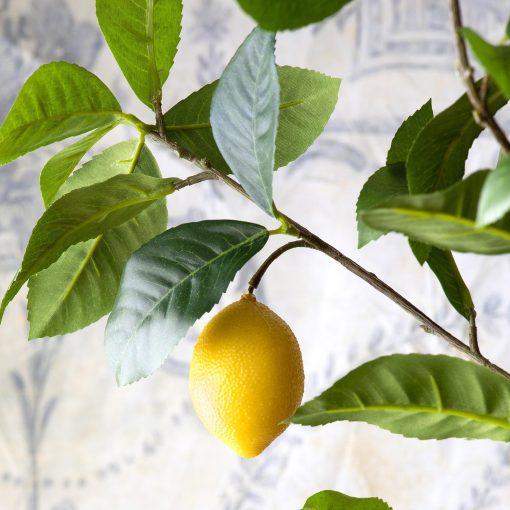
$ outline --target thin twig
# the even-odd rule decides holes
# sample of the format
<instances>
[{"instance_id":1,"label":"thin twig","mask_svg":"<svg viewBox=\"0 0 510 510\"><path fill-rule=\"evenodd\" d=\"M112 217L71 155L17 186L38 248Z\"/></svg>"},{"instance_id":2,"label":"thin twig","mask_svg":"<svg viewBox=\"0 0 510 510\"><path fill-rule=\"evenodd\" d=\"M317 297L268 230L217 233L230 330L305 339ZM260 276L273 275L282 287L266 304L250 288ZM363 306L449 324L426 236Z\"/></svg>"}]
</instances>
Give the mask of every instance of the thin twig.
<instances>
[{"instance_id":1,"label":"thin twig","mask_svg":"<svg viewBox=\"0 0 510 510\"><path fill-rule=\"evenodd\" d=\"M175 186L175 192L183 188L194 185L207 180L216 180L217 176L213 173L209 171L204 171L197 174L191 176L176 183Z\"/></svg>"},{"instance_id":2,"label":"thin twig","mask_svg":"<svg viewBox=\"0 0 510 510\"><path fill-rule=\"evenodd\" d=\"M258 286L262 278L272 263L283 254L288 251L295 248L303 247L314 248L307 241L303 240L299 240L297 241L290 242L282 246L276 250L267 258L256 272L248 282L248 293L252 293Z\"/></svg>"},{"instance_id":3,"label":"thin twig","mask_svg":"<svg viewBox=\"0 0 510 510\"><path fill-rule=\"evenodd\" d=\"M164 116L162 110L162 104L161 99L155 99L153 104L155 108L156 122L157 130L158 128L158 133L161 138L165 140L167 139L166 129L164 121Z\"/></svg>"},{"instance_id":4,"label":"thin twig","mask_svg":"<svg viewBox=\"0 0 510 510\"><path fill-rule=\"evenodd\" d=\"M481 127L490 129L496 139L505 153L510 152L510 143L506 135L492 115L488 110L484 96L484 90L478 91L474 77L474 72L470 62L465 41L461 32L463 26L462 19L462 15L459 0L450 0L450 8L454 30L455 40L457 50L459 71L465 85L468 97L474 109L475 119Z\"/></svg>"},{"instance_id":5,"label":"thin twig","mask_svg":"<svg viewBox=\"0 0 510 510\"><path fill-rule=\"evenodd\" d=\"M479 348L478 341L477 333L476 316L476 310L472 307L469 312L469 343L471 351L477 355L481 355L481 352Z\"/></svg>"}]
</instances>

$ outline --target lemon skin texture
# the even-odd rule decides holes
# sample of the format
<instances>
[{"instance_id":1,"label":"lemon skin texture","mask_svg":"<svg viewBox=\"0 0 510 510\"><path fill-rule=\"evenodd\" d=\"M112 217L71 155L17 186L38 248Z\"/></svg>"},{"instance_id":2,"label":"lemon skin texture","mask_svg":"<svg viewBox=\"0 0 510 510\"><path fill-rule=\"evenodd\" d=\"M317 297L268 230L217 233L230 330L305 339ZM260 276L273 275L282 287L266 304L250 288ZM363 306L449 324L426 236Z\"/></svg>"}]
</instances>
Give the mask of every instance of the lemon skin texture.
<instances>
[{"instance_id":1,"label":"lemon skin texture","mask_svg":"<svg viewBox=\"0 0 510 510\"><path fill-rule=\"evenodd\" d=\"M292 415L301 402L304 386L303 362L298 342L288 325L268 307L256 301L252 294L246 294L238 301L224 308L207 323L200 335L194 349L190 369L189 387L191 399L196 412L206 429L242 457L248 458L257 456L288 427L281 422Z\"/></svg>"}]
</instances>

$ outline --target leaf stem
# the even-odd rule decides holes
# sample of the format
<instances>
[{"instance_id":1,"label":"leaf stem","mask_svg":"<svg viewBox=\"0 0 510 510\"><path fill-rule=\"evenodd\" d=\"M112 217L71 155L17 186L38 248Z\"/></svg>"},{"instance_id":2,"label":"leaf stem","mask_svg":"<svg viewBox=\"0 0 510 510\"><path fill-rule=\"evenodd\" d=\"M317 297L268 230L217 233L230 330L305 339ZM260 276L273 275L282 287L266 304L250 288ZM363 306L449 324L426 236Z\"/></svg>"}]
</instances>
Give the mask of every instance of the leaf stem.
<instances>
[{"instance_id":1,"label":"leaf stem","mask_svg":"<svg viewBox=\"0 0 510 510\"><path fill-rule=\"evenodd\" d=\"M313 233L285 214L279 212L279 214L289 227L295 231L302 240L306 241L307 245L320 251L339 263L349 271L363 280L392 301L417 320L426 332L437 336L472 360L510 379L510 374L502 368L494 364L479 352L474 351L465 343L443 328L399 293L371 272L367 270ZM177 144L153 134L158 140L166 144L180 157L187 160L201 168L208 177L219 180L243 196L250 200L249 196L241 185L229 176L211 166L205 158L198 158ZM194 178L203 174L197 174Z\"/></svg>"},{"instance_id":2,"label":"leaf stem","mask_svg":"<svg viewBox=\"0 0 510 510\"><path fill-rule=\"evenodd\" d=\"M142 151L145 144L145 140L146 136L144 132L140 132L140 136L138 142L128 173L128 174L132 174L134 171L139 161L141 154Z\"/></svg>"},{"instance_id":3,"label":"leaf stem","mask_svg":"<svg viewBox=\"0 0 510 510\"><path fill-rule=\"evenodd\" d=\"M450 0L450 8L458 57L458 64L459 72L466 88L467 95L473 107L475 120L481 127L489 129L501 147L505 154L510 152L510 143L506 135L487 108L484 90L478 91L474 77L474 70L470 63L465 41L462 35L462 30L463 26L461 9L459 0Z\"/></svg>"},{"instance_id":4,"label":"leaf stem","mask_svg":"<svg viewBox=\"0 0 510 510\"><path fill-rule=\"evenodd\" d=\"M258 270L257 270L249 281L248 286L248 293L253 294L254 291L258 286L264 275L272 263L282 255L291 249L303 247L314 248L307 241L303 240L298 240L296 241L290 242L282 246L273 252L263 263Z\"/></svg>"}]
</instances>

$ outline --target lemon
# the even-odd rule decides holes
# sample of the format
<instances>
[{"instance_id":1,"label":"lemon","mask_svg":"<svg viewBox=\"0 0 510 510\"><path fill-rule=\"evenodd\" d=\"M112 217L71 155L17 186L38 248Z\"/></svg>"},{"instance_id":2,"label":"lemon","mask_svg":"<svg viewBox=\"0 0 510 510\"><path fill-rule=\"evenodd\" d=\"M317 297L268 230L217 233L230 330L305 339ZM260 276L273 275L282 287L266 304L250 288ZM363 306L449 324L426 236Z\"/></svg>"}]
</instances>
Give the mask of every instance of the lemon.
<instances>
[{"instance_id":1,"label":"lemon","mask_svg":"<svg viewBox=\"0 0 510 510\"><path fill-rule=\"evenodd\" d=\"M302 358L298 342L288 325L267 306L259 302L250 294L245 294L240 300L224 308L208 322L201 333L195 346L190 367L189 384L191 398L195 411L207 430L243 457L255 457L286 429L287 425L281 422L292 415L301 402L304 386L304 378Z\"/></svg>"}]
</instances>

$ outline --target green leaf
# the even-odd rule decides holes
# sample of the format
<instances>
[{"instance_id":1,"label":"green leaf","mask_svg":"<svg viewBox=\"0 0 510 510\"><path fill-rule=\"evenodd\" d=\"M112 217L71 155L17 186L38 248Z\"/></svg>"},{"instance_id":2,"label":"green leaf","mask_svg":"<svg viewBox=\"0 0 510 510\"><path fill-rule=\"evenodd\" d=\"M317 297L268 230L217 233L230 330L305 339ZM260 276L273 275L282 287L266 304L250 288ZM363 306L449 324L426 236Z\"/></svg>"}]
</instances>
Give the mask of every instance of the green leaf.
<instances>
[{"instance_id":1,"label":"green leaf","mask_svg":"<svg viewBox=\"0 0 510 510\"><path fill-rule=\"evenodd\" d=\"M322 132L334 109L338 98L340 80L309 70L285 66L277 66L280 88L280 109L276 142L275 169L283 167L303 154ZM165 115L165 123L169 139L183 147L199 158L206 158L215 168L229 174L230 170L214 140L210 123L210 111L212 97L218 82L213 82L192 94L169 110Z\"/></svg>"},{"instance_id":2,"label":"green leaf","mask_svg":"<svg viewBox=\"0 0 510 510\"><path fill-rule=\"evenodd\" d=\"M510 211L510 156L506 156L501 158L495 170L489 173L482 190L479 203L477 217L477 224L480 226L485 226L497 221Z\"/></svg>"},{"instance_id":3,"label":"green leaf","mask_svg":"<svg viewBox=\"0 0 510 510\"><path fill-rule=\"evenodd\" d=\"M280 110L276 142L275 169L285 166L305 153L312 144L323 131L334 110L337 103L341 80L327 76L315 71L280 65L277 69L280 86Z\"/></svg>"},{"instance_id":4,"label":"green leaf","mask_svg":"<svg viewBox=\"0 0 510 510\"><path fill-rule=\"evenodd\" d=\"M115 123L98 129L59 152L48 161L42 171L40 177L40 187L45 206L46 208L52 203L60 188L88 151L104 136L114 128L117 124Z\"/></svg>"},{"instance_id":5,"label":"green leaf","mask_svg":"<svg viewBox=\"0 0 510 510\"><path fill-rule=\"evenodd\" d=\"M159 368L173 348L196 320L211 309L218 301L239 269L264 246L268 238L268 231L262 226L230 220L217 220L183 224L169 230L150 241L131 256L123 274L120 290L106 329L105 344L107 357L115 373L118 384L129 384L149 375Z\"/></svg>"},{"instance_id":6,"label":"green leaf","mask_svg":"<svg viewBox=\"0 0 510 510\"><path fill-rule=\"evenodd\" d=\"M234 174L256 204L268 214L273 216L272 191L273 170L275 163L275 149L280 100L280 94L274 54L275 44L275 34L255 28L245 40L227 66L213 95L211 107L211 123L214 138L224 158Z\"/></svg>"},{"instance_id":7,"label":"green leaf","mask_svg":"<svg viewBox=\"0 0 510 510\"><path fill-rule=\"evenodd\" d=\"M401 162L383 167L370 176L364 185L360 193L357 204L358 248L362 248L371 241L375 240L384 235L384 233L371 227L365 223L361 217L361 212L369 209L376 208L390 197L400 196L407 193L406 168Z\"/></svg>"},{"instance_id":8,"label":"green leaf","mask_svg":"<svg viewBox=\"0 0 510 510\"><path fill-rule=\"evenodd\" d=\"M406 163L409 189L411 193L427 193L444 189L463 178L465 170L465 162L472 144L482 131L475 121L472 112L472 107L467 96L463 95L457 102L439 114L424 127L413 144ZM494 113L506 104L506 100L498 89L490 86L487 98L489 112Z\"/></svg>"},{"instance_id":9,"label":"green leaf","mask_svg":"<svg viewBox=\"0 0 510 510\"><path fill-rule=\"evenodd\" d=\"M431 252L432 246L410 239L409 241L409 245L413 254L417 260L419 264L423 266L427 260Z\"/></svg>"},{"instance_id":10,"label":"green leaf","mask_svg":"<svg viewBox=\"0 0 510 510\"><path fill-rule=\"evenodd\" d=\"M407 159L412 146L418 135L429 122L433 119L432 103L430 99L418 110L404 121L397 131L392 141L390 149L387 156L386 164L389 165L399 163L405 163Z\"/></svg>"},{"instance_id":11,"label":"green leaf","mask_svg":"<svg viewBox=\"0 0 510 510\"><path fill-rule=\"evenodd\" d=\"M378 498L356 498L334 491L326 490L315 494L307 500L302 510L391 510L391 508L384 502Z\"/></svg>"},{"instance_id":12,"label":"green leaf","mask_svg":"<svg viewBox=\"0 0 510 510\"><path fill-rule=\"evenodd\" d=\"M103 34L112 52L131 87L142 102L154 110L154 101L161 99L163 85L167 79L175 57L180 37L182 14L182 4L181 0L119 0L96 0L96 14Z\"/></svg>"},{"instance_id":13,"label":"green leaf","mask_svg":"<svg viewBox=\"0 0 510 510\"><path fill-rule=\"evenodd\" d=\"M407 119L403 123L397 131L394 137L389 151L387 157L387 165L399 163L405 164L412 146L418 135L423 129L433 118L432 103L430 99L429 101ZM410 248L421 266L426 262L430 251L430 246L414 241L410 241ZM406 187L407 185L407 175L406 177Z\"/></svg>"},{"instance_id":14,"label":"green leaf","mask_svg":"<svg viewBox=\"0 0 510 510\"><path fill-rule=\"evenodd\" d=\"M427 259L427 263L435 274L439 281L447 298L454 308L465 318L469 321L470 313L474 306L470 292L462 278L452 254L450 251L445 251L431 246Z\"/></svg>"},{"instance_id":15,"label":"green leaf","mask_svg":"<svg viewBox=\"0 0 510 510\"><path fill-rule=\"evenodd\" d=\"M480 193L489 171L481 171L471 175L464 180L445 190L429 194L397 197L386 202L377 208L361 212L362 218L369 226L386 232L393 231L402 233L413 239L428 243L439 248L490 255L510 252L510 215L506 215L502 220L489 226L477 228L475 221Z\"/></svg>"},{"instance_id":16,"label":"green leaf","mask_svg":"<svg viewBox=\"0 0 510 510\"><path fill-rule=\"evenodd\" d=\"M48 208L35 226L26 249L21 268L6 293L0 306L0 320L7 306L27 280L53 263L72 245L95 238L111 229L131 219L155 202L174 191L174 178L163 179L140 175L117 175L109 180L70 192L55 202Z\"/></svg>"},{"instance_id":17,"label":"green leaf","mask_svg":"<svg viewBox=\"0 0 510 510\"><path fill-rule=\"evenodd\" d=\"M481 64L503 93L510 100L510 47L506 46L495 46L486 41L470 28L463 28L462 32L465 38L468 42L474 54Z\"/></svg>"},{"instance_id":18,"label":"green leaf","mask_svg":"<svg viewBox=\"0 0 510 510\"><path fill-rule=\"evenodd\" d=\"M352 1L350 0L327 0L323 1L311 0L238 0L239 4L248 14L254 18L261 27L267 30L275 31L299 28L322 20L334 14Z\"/></svg>"},{"instance_id":19,"label":"green leaf","mask_svg":"<svg viewBox=\"0 0 510 510\"><path fill-rule=\"evenodd\" d=\"M130 220L96 238L72 246L52 265L29 279L28 307L30 326L29 339L66 334L82 328L94 322L111 311L120 283L121 274L130 255L143 244L166 229L168 215L165 200L161 199ZM82 166L60 189L58 198L76 189L102 182L118 174L132 173L161 177L156 161L148 149L144 146L137 161L138 149L137 139L114 145Z\"/></svg>"},{"instance_id":20,"label":"green leaf","mask_svg":"<svg viewBox=\"0 0 510 510\"><path fill-rule=\"evenodd\" d=\"M494 371L469 361L442 355L399 354L378 358L356 368L315 399L302 405L289 421L293 423L315 426L337 421L362 421L404 436L422 439L444 439L448 438L489 439L496 441L510 441L510 419L509 415L510 381Z\"/></svg>"},{"instance_id":21,"label":"green leaf","mask_svg":"<svg viewBox=\"0 0 510 510\"><path fill-rule=\"evenodd\" d=\"M76 65L63 62L55 62L42 66L26 81L0 130L0 166L40 147L74 136L121 121L129 122L129 117L123 114L116 99L106 86L92 73Z\"/></svg>"}]
</instances>

